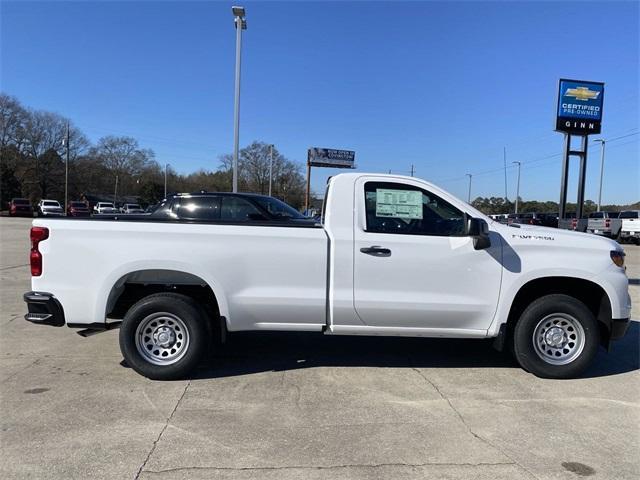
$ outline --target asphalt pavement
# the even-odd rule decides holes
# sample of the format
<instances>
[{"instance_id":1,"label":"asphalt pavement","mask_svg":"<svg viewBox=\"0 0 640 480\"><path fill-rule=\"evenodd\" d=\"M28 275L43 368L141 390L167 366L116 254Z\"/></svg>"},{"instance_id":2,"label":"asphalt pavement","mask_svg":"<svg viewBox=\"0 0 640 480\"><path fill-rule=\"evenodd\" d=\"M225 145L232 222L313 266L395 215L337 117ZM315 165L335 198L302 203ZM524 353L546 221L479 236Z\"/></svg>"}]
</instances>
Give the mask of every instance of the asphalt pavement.
<instances>
[{"instance_id":1,"label":"asphalt pavement","mask_svg":"<svg viewBox=\"0 0 640 480\"><path fill-rule=\"evenodd\" d=\"M69 479L313 479L578 479L640 479L640 324L634 321L626 337L615 344L611 354L601 350L593 367L581 379L558 381L539 379L520 369L509 356L492 350L491 341L395 338L330 337L314 334L272 333L232 334L228 344L212 353L189 381L161 382L145 379L123 364L115 330L83 339L70 329L36 326L24 321L23 292L29 290L28 219L0 218L0 479L52 478ZM640 318L640 247L625 246L635 320Z\"/></svg>"}]
</instances>

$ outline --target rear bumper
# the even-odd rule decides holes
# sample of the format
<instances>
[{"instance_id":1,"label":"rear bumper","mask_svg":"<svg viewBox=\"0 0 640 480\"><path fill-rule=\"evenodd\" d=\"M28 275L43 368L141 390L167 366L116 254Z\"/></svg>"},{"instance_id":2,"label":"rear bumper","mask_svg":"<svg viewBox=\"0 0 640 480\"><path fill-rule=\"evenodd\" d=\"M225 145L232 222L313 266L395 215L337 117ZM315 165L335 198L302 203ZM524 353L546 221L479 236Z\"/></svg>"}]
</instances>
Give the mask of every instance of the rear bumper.
<instances>
[{"instance_id":1,"label":"rear bumper","mask_svg":"<svg viewBox=\"0 0 640 480\"><path fill-rule=\"evenodd\" d=\"M65 325L65 321L63 308L59 301L50 293L42 292L31 292L24 293L23 298L27 304L28 312L24 317L27 321L37 324L60 327Z\"/></svg>"}]
</instances>

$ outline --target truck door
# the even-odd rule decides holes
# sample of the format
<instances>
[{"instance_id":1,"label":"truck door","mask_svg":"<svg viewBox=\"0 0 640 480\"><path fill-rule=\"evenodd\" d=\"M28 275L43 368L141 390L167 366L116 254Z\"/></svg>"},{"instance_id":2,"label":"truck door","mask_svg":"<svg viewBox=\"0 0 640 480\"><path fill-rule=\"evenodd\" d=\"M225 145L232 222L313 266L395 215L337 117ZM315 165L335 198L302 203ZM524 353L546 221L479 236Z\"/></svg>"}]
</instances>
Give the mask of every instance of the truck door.
<instances>
[{"instance_id":1,"label":"truck door","mask_svg":"<svg viewBox=\"0 0 640 480\"><path fill-rule=\"evenodd\" d=\"M378 181L370 177L356 181L356 219L354 225L354 304L356 312L364 323L371 326L448 329L465 329L482 330L488 328L496 311L502 274L500 241L494 238L490 249L474 250L473 239L465 234L465 215L460 209L424 188L420 182Z\"/></svg>"}]
</instances>

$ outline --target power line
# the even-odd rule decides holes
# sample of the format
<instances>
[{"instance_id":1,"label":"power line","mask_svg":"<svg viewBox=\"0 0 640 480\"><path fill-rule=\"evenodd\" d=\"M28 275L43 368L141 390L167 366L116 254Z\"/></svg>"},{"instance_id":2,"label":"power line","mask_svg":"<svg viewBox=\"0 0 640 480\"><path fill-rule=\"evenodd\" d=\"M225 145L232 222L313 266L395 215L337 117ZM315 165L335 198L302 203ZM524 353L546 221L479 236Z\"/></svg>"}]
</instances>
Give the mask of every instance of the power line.
<instances>
[{"instance_id":1,"label":"power line","mask_svg":"<svg viewBox=\"0 0 640 480\"><path fill-rule=\"evenodd\" d=\"M556 157L562 157L563 153L554 153L542 157L520 162L524 165L537 162ZM500 167L473 173L473 176L480 176L503 171L504 167ZM607 139L607 142L611 142L640 134L640 132L634 132ZM467 175L465 175L437 181L435 183L446 183L455 181L459 181L467 179ZM517 167L513 166L508 166L505 168L511 169ZM592 141L590 145L594 145L598 142ZM624 144L635 143L635 141L626 143ZM622 144L617 144L616 147ZM636 128L631 130L637 130Z\"/></svg>"}]
</instances>

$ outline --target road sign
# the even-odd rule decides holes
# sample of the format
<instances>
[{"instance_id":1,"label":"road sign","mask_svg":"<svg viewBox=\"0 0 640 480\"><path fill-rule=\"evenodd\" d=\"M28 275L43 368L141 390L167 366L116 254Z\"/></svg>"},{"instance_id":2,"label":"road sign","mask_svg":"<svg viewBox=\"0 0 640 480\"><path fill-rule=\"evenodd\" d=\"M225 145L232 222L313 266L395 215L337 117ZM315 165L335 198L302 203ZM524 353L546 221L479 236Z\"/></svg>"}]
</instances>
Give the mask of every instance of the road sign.
<instances>
[{"instance_id":1,"label":"road sign","mask_svg":"<svg viewBox=\"0 0 640 480\"><path fill-rule=\"evenodd\" d=\"M321 148L316 148L308 149L308 165L316 167L345 168L354 168L355 151Z\"/></svg>"},{"instance_id":2,"label":"road sign","mask_svg":"<svg viewBox=\"0 0 640 480\"><path fill-rule=\"evenodd\" d=\"M556 120L556 130L576 135L600 134L601 130L604 90L604 83L564 79L560 78Z\"/></svg>"}]
</instances>

